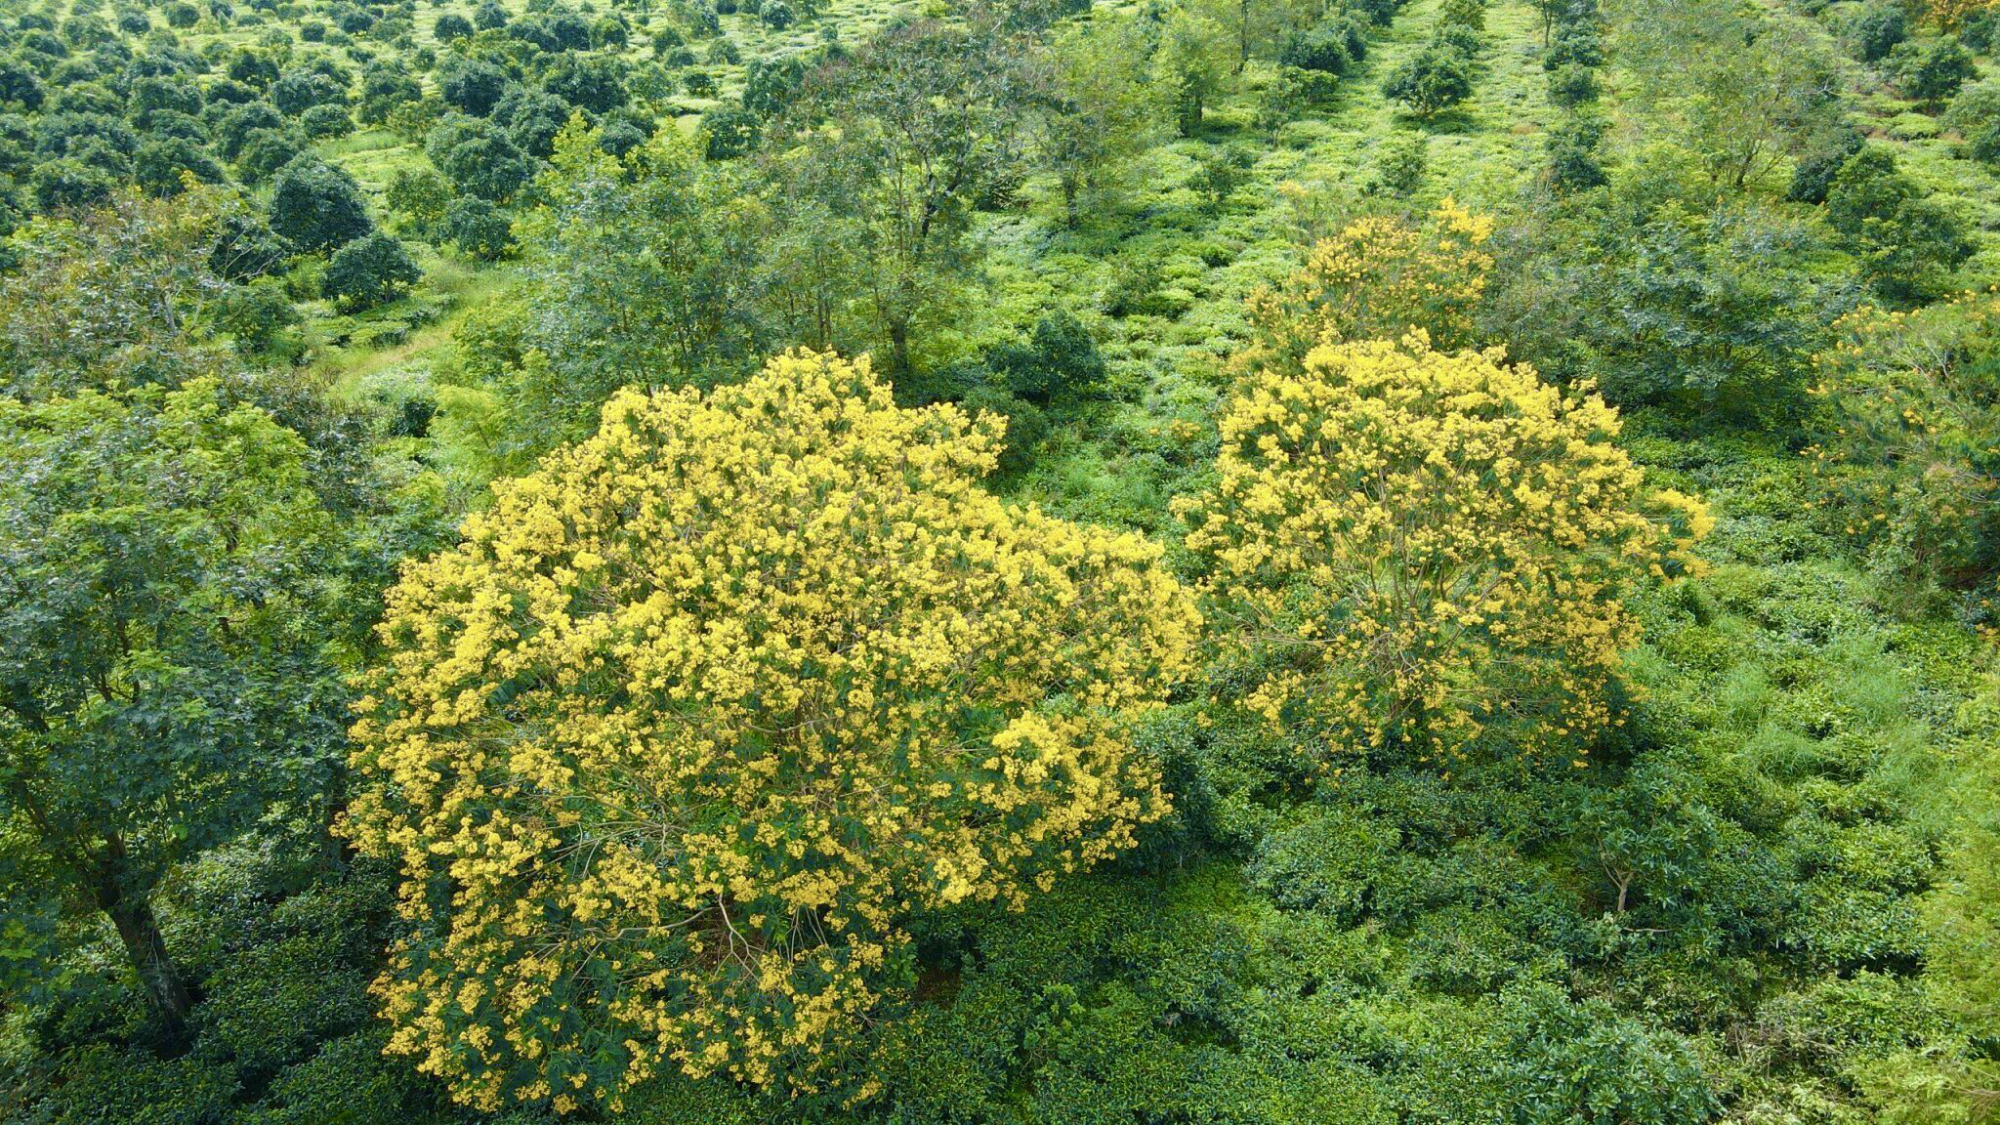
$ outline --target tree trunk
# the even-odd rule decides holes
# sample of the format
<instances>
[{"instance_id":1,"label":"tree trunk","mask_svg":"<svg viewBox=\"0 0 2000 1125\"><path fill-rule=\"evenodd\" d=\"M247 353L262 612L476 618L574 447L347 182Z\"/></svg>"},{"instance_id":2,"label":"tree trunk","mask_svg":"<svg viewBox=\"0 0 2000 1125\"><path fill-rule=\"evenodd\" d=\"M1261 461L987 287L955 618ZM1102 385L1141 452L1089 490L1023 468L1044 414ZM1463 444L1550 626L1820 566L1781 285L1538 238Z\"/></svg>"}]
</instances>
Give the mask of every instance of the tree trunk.
<instances>
[{"instance_id":1,"label":"tree trunk","mask_svg":"<svg viewBox=\"0 0 2000 1125\"><path fill-rule=\"evenodd\" d=\"M899 378L909 373L908 324L902 317L890 319L888 326L892 347L892 375Z\"/></svg>"},{"instance_id":2,"label":"tree trunk","mask_svg":"<svg viewBox=\"0 0 2000 1125\"><path fill-rule=\"evenodd\" d=\"M112 838L99 868L96 890L97 903L113 923L152 1006L174 1041L185 1038L187 1018L194 1004L192 993L171 961L147 894L129 887L122 839Z\"/></svg>"}]
</instances>

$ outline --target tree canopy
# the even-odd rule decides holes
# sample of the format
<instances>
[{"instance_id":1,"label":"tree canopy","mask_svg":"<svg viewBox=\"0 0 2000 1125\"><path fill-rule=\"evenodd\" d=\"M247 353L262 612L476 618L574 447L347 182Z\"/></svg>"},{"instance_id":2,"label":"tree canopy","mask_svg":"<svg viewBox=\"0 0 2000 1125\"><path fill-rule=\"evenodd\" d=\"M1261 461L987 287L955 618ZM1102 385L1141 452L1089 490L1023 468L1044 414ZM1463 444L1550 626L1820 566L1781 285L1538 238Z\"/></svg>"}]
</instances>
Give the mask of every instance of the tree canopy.
<instances>
[{"instance_id":1,"label":"tree canopy","mask_svg":"<svg viewBox=\"0 0 2000 1125\"><path fill-rule=\"evenodd\" d=\"M1128 725L1189 671L1194 604L1161 566L1158 546L1007 506L978 487L997 455L997 428L948 406L901 410L866 364L800 351L774 359L758 377L710 392L621 393L606 406L599 433L499 490L493 508L468 520L460 546L407 569L380 630L388 653L354 727L361 784L345 830L365 852L395 860L403 875L402 910L411 926L376 988L396 1029L389 1043L474 1106L496 1110L514 1097L570 1108L619 1105L621 1092L664 1068L809 1089L907 969L909 913L975 901L1022 907L1033 893L1131 847L1134 827L1167 811L1156 767L1132 750Z\"/></svg>"}]
</instances>

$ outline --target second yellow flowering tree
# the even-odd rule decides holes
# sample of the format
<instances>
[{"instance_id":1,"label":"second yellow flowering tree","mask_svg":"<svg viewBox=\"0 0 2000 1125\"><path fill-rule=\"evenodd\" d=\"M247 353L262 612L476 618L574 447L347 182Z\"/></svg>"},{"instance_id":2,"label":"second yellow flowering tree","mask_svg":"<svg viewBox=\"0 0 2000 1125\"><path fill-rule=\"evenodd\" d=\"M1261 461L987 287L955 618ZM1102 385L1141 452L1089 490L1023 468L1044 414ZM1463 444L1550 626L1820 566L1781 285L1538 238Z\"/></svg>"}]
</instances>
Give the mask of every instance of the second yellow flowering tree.
<instances>
[{"instance_id":1,"label":"second yellow flowering tree","mask_svg":"<svg viewBox=\"0 0 2000 1125\"><path fill-rule=\"evenodd\" d=\"M1393 215L1360 216L1311 248L1304 264L1276 286L1259 290L1248 302L1260 339L1243 357L1251 367L1263 363L1296 364L1309 349L1330 336L1340 340L1396 337L1420 328L1442 346L1463 346L1473 335L1473 313L1483 296L1495 261L1487 245L1493 234L1493 218L1468 211L1446 198L1424 222Z\"/></svg>"},{"instance_id":2,"label":"second yellow flowering tree","mask_svg":"<svg viewBox=\"0 0 2000 1125\"><path fill-rule=\"evenodd\" d=\"M1676 575L1692 564L1687 551L1711 524L1698 501L1645 486L1644 474L1612 440L1620 427L1616 411L1592 394L1568 394L1493 353L1434 351L1420 332L1400 342L1323 343L1294 367L1265 366L1247 376L1224 411L1216 484L1180 504L1190 547L1208 561L1216 624L1231 647L1259 672L1242 701L1270 722L1333 753L1400 742L1432 755L1459 753L1483 733L1501 734L1522 751L1577 744L1615 719L1605 693L1622 653L1637 636L1620 594L1636 580Z\"/></svg>"},{"instance_id":3,"label":"second yellow flowering tree","mask_svg":"<svg viewBox=\"0 0 2000 1125\"><path fill-rule=\"evenodd\" d=\"M664 1069L814 1089L829 1055L868 1018L909 947L902 923L911 911L969 901L1023 905L1034 890L1120 852L1166 805L1154 767L1131 747L1126 726L1188 672L1197 609L1148 542L1005 506L978 485L1001 449L998 428L949 406L901 410L865 363L794 352L739 387L614 397L596 437L551 456L538 473L500 486L492 509L468 519L459 547L406 569L381 630L389 654L353 731L360 785L345 828L362 850L398 863L409 930L376 987L394 1030L389 1048L446 1080L460 1100L487 1111L518 1103L617 1111L622 1091Z\"/></svg>"}]
</instances>

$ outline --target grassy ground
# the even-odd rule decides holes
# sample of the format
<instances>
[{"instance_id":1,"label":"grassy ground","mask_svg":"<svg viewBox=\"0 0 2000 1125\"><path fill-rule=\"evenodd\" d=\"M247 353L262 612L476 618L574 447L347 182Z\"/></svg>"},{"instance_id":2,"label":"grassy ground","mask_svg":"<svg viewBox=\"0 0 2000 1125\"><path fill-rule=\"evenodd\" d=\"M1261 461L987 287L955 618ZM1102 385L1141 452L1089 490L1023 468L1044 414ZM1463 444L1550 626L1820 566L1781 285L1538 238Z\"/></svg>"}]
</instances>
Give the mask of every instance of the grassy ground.
<instances>
[{"instance_id":1,"label":"grassy ground","mask_svg":"<svg viewBox=\"0 0 2000 1125\"><path fill-rule=\"evenodd\" d=\"M1123 273L1157 270L1172 315L1100 316L1092 323L1127 401L1111 409L1103 424L1058 434L1018 492L1060 512L1158 528L1163 515L1162 493L1200 447L1188 427L1205 430L1220 388L1223 360L1246 336L1245 298L1295 267L1302 242L1329 233L1334 218L1368 204L1425 211L1447 195L1474 209L1494 209L1514 200L1531 181L1540 157L1540 133L1552 117L1540 61L1540 21L1529 4L1492 3L1473 99L1459 109L1426 123L1408 115L1381 93L1382 78L1429 39L1439 0L1414 0L1379 38L1364 67L1341 82L1334 97L1269 135L1255 125L1257 103L1273 77L1269 66L1252 64L1234 95L1212 110L1201 136L1164 143L1143 157L1128 179L1137 186L1116 216L1078 234L1053 229L1054 201L1043 200L1028 214L998 216L982 233L991 251L989 281L997 296L988 308L998 330L1015 330L1041 308L1100 309ZM1410 200L1366 199L1386 139L1405 130L1427 135L1430 173L1424 187ZM1206 151L1231 144L1252 150L1257 158L1245 183L1212 215L1189 182Z\"/></svg>"}]
</instances>

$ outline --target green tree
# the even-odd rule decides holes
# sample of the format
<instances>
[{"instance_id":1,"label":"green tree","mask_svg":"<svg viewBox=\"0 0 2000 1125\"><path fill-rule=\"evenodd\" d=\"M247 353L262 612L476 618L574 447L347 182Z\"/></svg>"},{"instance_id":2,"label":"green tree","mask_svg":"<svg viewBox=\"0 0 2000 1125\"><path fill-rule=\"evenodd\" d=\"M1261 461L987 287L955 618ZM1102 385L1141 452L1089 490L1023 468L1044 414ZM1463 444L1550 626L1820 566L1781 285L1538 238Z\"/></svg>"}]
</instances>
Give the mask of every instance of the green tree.
<instances>
[{"instance_id":1,"label":"green tree","mask_svg":"<svg viewBox=\"0 0 2000 1125\"><path fill-rule=\"evenodd\" d=\"M532 165L510 137L491 121L481 118L457 117L446 121L431 130L425 142L425 153L436 167L445 174L458 191L498 202L506 200L524 185L532 175Z\"/></svg>"},{"instance_id":2,"label":"green tree","mask_svg":"<svg viewBox=\"0 0 2000 1125\"><path fill-rule=\"evenodd\" d=\"M1164 122L1158 97L1144 79L1146 55L1142 29L1136 19L1107 14L1064 28L1034 60L1032 98L1035 111L1028 121L1036 160L1054 175L1062 196L1064 225L1072 230L1077 226L1085 194L1108 194L1124 161L1155 142Z\"/></svg>"},{"instance_id":3,"label":"green tree","mask_svg":"<svg viewBox=\"0 0 2000 1125\"><path fill-rule=\"evenodd\" d=\"M76 159L62 158L40 163L33 171L30 184L36 208L45 213L82 210L102 205L111 198L116 189L116 179L103 169Z\"/></svg>"},{"instance_id":4,"label":"green tree","mask_svg":"<svg viewBox=\"0 0 2000 1125\"><path fill-rule=\"evenodd\" d=\"M1770 205L1749 202L1702 208L1700 198L1640 204L1638 187L1616 199L1589 192L1565 202L1548 228L1515 232L1526 243L1502 272L1485 320L1521 355L1562 379L1595 379L1608 399L1622 407L1654 402L1744 420L1786 421L1802 408L1811 355L1823 340L1826 325L1849 307L1834 253L1813 225Z\"/></svg>"},{"instance_id":5,"label":"green tree","mask_svg":"<svg viewBox=\"0 0 2000 1125\"><path fill-rule=\"evenodd\" d=\"M58 881L44 888L99 910L114 926L149 1001L171 1034L180 1035L195 995L166 948L151 902L156 887L180 862L249 829L276 804L309 814L328 784L340 745L342 688L327 663L320 561L329 524L308 481L305 443L255 407L230 404L214 380L201 379L174 390L147 387L122 400L93 391L33 404L0 400L0 568L0 815L6 819L5 847L28 849Z\"/></svg>"},{"instance_id":6,"label":"green tree","mask_svg":"<svg viewBox=\"0 0 2000 1125\"><path fill-rule=\"evenodd\" d=\"M1381 142L1377 158L1378 179L1383 189L1395 196L1406 198L1414 194L1421 186L1428 172L1428 138L1420 132L1398 132Z\"/></svg>"},{"instance_id":7,"label":"green tree","mask_svg":"<svg viewBox=\"0 0 2000 1125\"><path fill-rule=\"evenodd\" d=\"M1227 90L1238 70L1236 53L1224 28L1214 20L1189 8L1173 8L1159 34L1159 42L1153 59L1154 82L1169 105L1181 136L1193 136L1201 127L1206 105Z\"/></svg>"},{"instance_id":8,"label":"green tree","mask_svg":"<svg viewBox=\"0 0 2000 1125\"><path fill-rule=\"evenodd\" d=\"M329 260L322 281L323 295L335 301L340 308L350 311L370 308L401 296L422 277L422 272L399 240L377 230L342 246Z\"/></svg>"},{"instance_id":9,"label":"green tree","mask_svg":"<svg viewBox=\"0 0 2000 1125\"><path fill-rule=\"evenodd\" d=\"M1741 189L1792 159L1825 149L1831 136L1845 129L1842 66L1821 32L1802 18L1723 0L1686 0L1674 3L1637 3L1619 6L1621 61L1642 79L1631 100L1658 129L1699 157L1714 182Z\"/></svg>"},{"instance_id":10,"label":"green tree","mask_svg":"<svg viewBox=\"0 0 2000 1125\"><path fill-rule=\"evenodd\" d=\"M1851 239L1865 275L1880 295L1893 302L1922 303L1949 289L1951 272L1971 256L1976 247L1960 219L1928 196L1897 166L1894 156L1884 148L1870 146L1850 157L1829 185L1826 205L1828 218L1833 227Z\"/></svg>"},{"instance_id":11,"label":"green tree","mask_svg":"<svg viewBox=\"0 0 2000 1125\"><path fill-rule=\"evenodd\" d=\"M1464 27L1482 33L1486 27L1486 0L1443 0L1439 7L1437 18L1441 26L1448 25Z\"/></svg>"},{"instance_id":12,"label":"green tree","mask_svg":"<svg viewBox=\"0 0 2000 1125\"><path fill-rule=\"evenodd\" d=\"M437 77L438 89L446 102L461 112L477 117L487 116L507 93L513 82L509 75L498 66L484 59L457 59L441 67Z\"/></svg>"},{"instance_id":13,"label":"green tree","mask_svg":"<svg viewBox=\"0 0 2000 1125\"><path fill-rule=\"evenodd\" d=\"M374 228L358 184L348 172L306 153L293 160L278 172L267 211L272 229L303 252L317 252L337 248L370 232Z\"/></svg>"},{"instance_id":14,"label":"green tree","mask_svg":"<svg viewBox=\"0 0 2000 1125\"><path fill-rule=\"evenodd\" d=\"M191 175L200 183L220 183L226 178L221 166L198 144L181 136L143 142L134 159L134 180L149 193L163 197L180 194L185 188L184 176Z\"/></svg>"},{"instance_id":15,"label":"green tree","mask_svg":"<svg viewBox=\"0 0 2000 1125\"><path fill-rule=\"evenodd\" d=\"M923 20L893 28L857 52L853 61L818 86L811 109L829 122L809 137L800 158L821 164L821 169L798 180L820 191L827 212L848 218L859 239L851 287L865 294L893 378L912 372L912 330L956 304L973 272L978 248L966 237L973 208L1011 158L1012 97L1020 78L1015 45L994 28Z\"/></svg>"},{"instance_id":16,"label":"green tree","mask_svg":"<svg viewBox=\"0 0 2000 1125\"><path fill-rule=\"evenodd\" d=\"M489 201L473 197L462 197L451 202L443 218L442 231L444 237L457 246L460 251L482 261L495 261L509 256L516 250L510 219Z\"/></svg>"},{"instance_id":17,"label":"green tree","mask_svg":"<svg viewBox=\"0 0 2000 1125\"><path fill-rule=\"evenodd\" d=\"M450 184L440 173L428 168L401 168L396 171L384 193L384 202L397 219L399 229L421 237L430 237L437 232L454 197Z\"/></svg>"},{"instance_id":18,"label":"green tree","mask_svg":"<svg viewBox=\"0 0 2000 1125\"><path fill-rule=\"evenodd\" d=\"M1419 117L1431 117L1465 100L1472 92L1471 62L1462 52L1443 44L1431 43L1393 70L1384 81L1383 90L1385 96L1403 103Z\"/></svg>"},{"instance_id":19,"label":"green tree","mask_svg":"<svg viewBox=\"0 0 2000 1125\"><path fill-rule=\"evenodd\" d=\"M0 276L0 370L6 371L9 394L30 400L72 394L82 389L178 382L196 373L221 373L205 335L232 288L223 277L238 263L225 235L231 224L251 218L243 202L216 189L202 188L167 201L128 193L115 198L109 207L71 221L37 220L14 234L19 266Z\"/></svg>"},{"instance_id":20,"label":"green tree","mask_svg":"<svg viewBox=\"0 0 2000 1125\"><path fill-rule=\"evenodd\" d=\"M529 345L546 356L546 366L522 371L518 388L558 435L593 422L601 403L621 385L708 384L741 372L756 361L760 232L765 222L763 207L723 167L703 161L693 140L670 128L623 160L607 155L579 118L559 137L552 169L540 183L541 204L520 221L528 271L536 283L530 298Z\"/></svg>"},{"instance_id":21,"label":"green tree","mask_svg":"<svg viewBox=\"0 0 2000 1125\"><path fill-rule=\"evenodd\" d=\"M1900 90L1908 97L1932 108L1940 106L1954 95L1966 81L1978 77L1979 70L1973 57L1954 35L1944 35L1931 39L1900 44L1890 55L1889 66Z\"/></svg>"}]
</instances>

